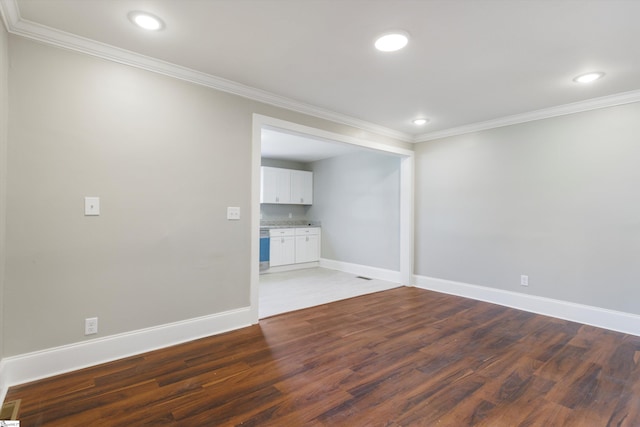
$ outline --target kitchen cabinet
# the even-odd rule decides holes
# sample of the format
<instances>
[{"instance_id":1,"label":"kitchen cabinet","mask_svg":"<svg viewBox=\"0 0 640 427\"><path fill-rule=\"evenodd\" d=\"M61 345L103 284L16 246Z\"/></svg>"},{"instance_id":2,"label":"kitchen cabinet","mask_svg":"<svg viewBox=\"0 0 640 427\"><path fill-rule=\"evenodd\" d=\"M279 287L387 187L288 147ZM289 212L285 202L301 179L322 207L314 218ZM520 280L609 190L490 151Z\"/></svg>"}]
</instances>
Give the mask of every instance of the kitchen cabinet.
<instances>
[{"instance_id":1,"label":"kitchen cabinet","mask_svg":"<svg viewBox=\"0 0 640 427\"><path fill-rule=\"evenodd\" d=\"M274 204L288 204L311 205L313 198L313 172L270 167L261 167L261 195L260 202Z\"/></svg>"},{"instance_id":2,"label":"kitchen cabinet","mask_svg":"<svg viewBox=\"0 0 640 427\"><path fill-rule=\"evenodd\" d=\"M295 263L303 263L319 261L320 257L320 229L316 227L310 228L299 228L295 229Z\"/></svg>"},{"instance_id":3,"label":"kitchen cabinet","mask_svg":"<svg viewBox=\"0 0 640 427\"><path fill-rule=\"evenodd\" d=\"M272 267L291 264L295 264L295 244L296 238L295 233L295 229L270 229L270 248L269 252L270 256L270 266Z\"/></svg>"},{"instance_id":4,"label":"kitchen cabinet","mask_svg":"<svg viewBox=\"0 0 640 427\"><path fill-rule=\"evenodd\" d=\"M291 202L291 171L286 169L267 167L261 167L261 196L260 201L261 203L288 204Z\"/></svg>"},{"instance_id":5,"label":"kitchen cabinet","mask_svg":"<svg viewBox=\"0 0 640 427\"><path fill-rule=\"evenodd\" d=\"M296 204L311 205L313 200L313 172L293 170L291 172L291 203Z\"/></svg>"},{"instance_id":6,"label":"kitchen cabinet","mask_svg":"<svg viewBox=\"0 0 640 427\"><path fill-rule=\"evenodd\" d=\"M270 267L313 262L319 261L321 244L320 239L320 228L316 227L306 227L302 228L275 228L269 230L270 241L269 258Z\"/></svg>"}]
</instances>

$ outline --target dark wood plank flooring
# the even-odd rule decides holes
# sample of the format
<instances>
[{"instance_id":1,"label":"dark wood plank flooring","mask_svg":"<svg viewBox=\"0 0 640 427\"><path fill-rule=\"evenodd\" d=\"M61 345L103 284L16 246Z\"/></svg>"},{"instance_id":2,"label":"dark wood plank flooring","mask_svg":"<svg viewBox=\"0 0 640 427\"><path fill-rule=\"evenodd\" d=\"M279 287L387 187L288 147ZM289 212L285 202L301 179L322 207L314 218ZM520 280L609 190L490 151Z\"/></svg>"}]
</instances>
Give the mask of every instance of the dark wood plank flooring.
<instances>
[{"instance_id":1,"label":"dark wood plank flooring","mask_svg":"<svg viewBox=\"0 0 640 427\"><path fill-rule=\"evenodd\" d=\"M640 426L640 338L476 301L413 288L399 288L264 319L255 326L16 387L10 389L6 400L22 399L19 417L22 426L236 426L510 426Z\"/></svg>"}]
</instances>

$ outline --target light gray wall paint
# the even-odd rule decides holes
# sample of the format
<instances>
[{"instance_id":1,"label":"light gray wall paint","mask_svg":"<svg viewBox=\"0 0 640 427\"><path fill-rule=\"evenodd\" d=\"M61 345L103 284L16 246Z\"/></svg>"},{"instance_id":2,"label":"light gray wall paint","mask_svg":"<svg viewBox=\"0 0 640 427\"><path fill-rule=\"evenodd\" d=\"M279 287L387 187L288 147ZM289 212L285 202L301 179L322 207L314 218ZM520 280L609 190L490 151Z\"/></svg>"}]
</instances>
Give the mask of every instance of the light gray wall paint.
<instances>
[{"instance_id":1,"label":"light gray wall paint","mask_svg":"<svg viewBox=\"0 0 640 427\"><path fill-rule=\"evenodd\" d=\"M640 183L640 104L636 103L554 118L419 144L416 150L416 274L547 297L632 313L640 314L640 261L640 199L638 190ZM529 288L519 286L521 274L529 275Z\"/></svg>"},{"instance_id":2,"label":"light gray wall paint","mask_svg":"<svg viewBox=\"0 0 640 427\"><path fill-rule=\"evenodd\" d=\"M3 356L4 352L3 347L4 325L3 321L4 305L4 298L5 258L6 250L5 245L6 227L6 183L7 161L8 114L8 73L9 67L8 44L8 36L3 23L0 19L0 360Z\"/></svg>"},{"instance_id":3,"label":"light gray wall paint","mask_svg":"<svg viewBox=\"0 0 640 427\"><path fill-rule=\"evenodd\" d=\"M314 202L308 213L309 219L322 222L322 258L398 271L399 263L400 158L394 156L371 151L360 152L319 161L311 164L314 174Z\"/></svg>"},{"instance_id":4,"label":"light gray wall paint","mask_svg":"<svg viewBox=\"0 0 640 427\"><path fill-rule=\"evenodd\" d=\"M8 169L4 347L5 357L249 306L250 282L251 143L253 114L256 113L350 136L407 148L408 144L328 121L277 108L154 73L10 36ZM101 196L101 217L83 216L84 196ZM99 316L100 334L86 337L82 334L85 317ZM226 221L226 206L238 206L246 213L240 221Z\"/></svg>"}]
</instances>

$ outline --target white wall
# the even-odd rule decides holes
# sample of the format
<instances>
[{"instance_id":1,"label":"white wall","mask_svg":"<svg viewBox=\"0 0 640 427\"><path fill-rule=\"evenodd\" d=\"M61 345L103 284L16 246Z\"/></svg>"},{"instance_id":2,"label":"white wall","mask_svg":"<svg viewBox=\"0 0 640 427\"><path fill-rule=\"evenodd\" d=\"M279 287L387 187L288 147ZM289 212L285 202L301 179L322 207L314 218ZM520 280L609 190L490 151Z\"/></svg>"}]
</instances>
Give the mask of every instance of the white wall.
<instances>
[{"instance_id":1,"label":"white wall","mask_svg":"<svg viewBox=\"0 0 640 427\"><path fill-rule=\"evenodd\" d=\"M511 126L419 144L416 150L416 275L424 276L518 292L636 314L640 314L640 261L640 200L638 196L640 147L640 104L636 103ZM529 287L520 287L520 274L529 275Z\"/></svg>"},{"instance_id":2,"label":"white wall","mask_svg":"<svg viewBox=\"0 0 640 427\"><path fill-rule=\"evenodd\" d=\"M322 257L327 259L396 271L400 269L399 255L400 247L400 157L369 151L362 151L355 153L323 160L311 164L314 175L314 202L308 212L309 219L322 222Z\"/></svg>"}]
</instances>

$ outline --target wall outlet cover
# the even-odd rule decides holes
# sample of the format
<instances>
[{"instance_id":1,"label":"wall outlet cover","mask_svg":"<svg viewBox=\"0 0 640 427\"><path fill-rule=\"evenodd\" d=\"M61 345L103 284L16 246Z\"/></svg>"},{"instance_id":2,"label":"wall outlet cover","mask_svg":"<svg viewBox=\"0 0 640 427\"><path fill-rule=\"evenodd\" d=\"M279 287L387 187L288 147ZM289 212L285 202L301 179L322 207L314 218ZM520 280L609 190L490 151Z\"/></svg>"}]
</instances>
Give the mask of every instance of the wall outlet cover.
<instances>
[{"instance_id":1,"label":"wall outlet cover","mask_svg":"<svg viewBox=\"0 0 640 427\"><path fill-rule=\"evenodd\" d=\"M98 332L98 319L99 318L96 317L92 318L86 318L85 321L85 335L97 334Z\"/></svg>"}]
</instances>

